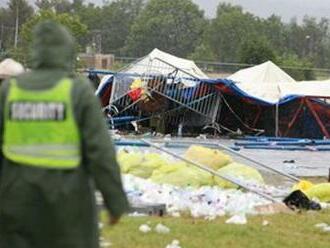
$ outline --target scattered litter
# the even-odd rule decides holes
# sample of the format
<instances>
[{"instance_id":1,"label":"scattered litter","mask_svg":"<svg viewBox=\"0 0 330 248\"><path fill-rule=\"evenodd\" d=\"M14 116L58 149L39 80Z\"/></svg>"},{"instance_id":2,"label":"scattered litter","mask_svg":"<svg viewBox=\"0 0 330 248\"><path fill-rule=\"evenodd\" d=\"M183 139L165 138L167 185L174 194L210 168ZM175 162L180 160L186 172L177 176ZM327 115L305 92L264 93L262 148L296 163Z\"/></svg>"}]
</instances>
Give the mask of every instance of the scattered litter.
<instances>
[{"instance_id":1,"label":"scattered litter","mask_svg":"<svg viewBox=\"0 0 330 248\"><path fill-rule=\"evenodd\" d=\"M328 224L324 223L320 223L313 225L317 228L323 228L328 227Z\"/></svg>"},{"instance_id":2,"label":"scattered litter","mask_svg":"<svg viewBox=\"0 0 330 248\"><path fill-rule=\"evenodd\" d=\"M265 220L263 220L262 225L263 226L268 226L269 225L269 221Z\"/></svg>"},{"instance_id":3,"label":"scattered litter","mask_svg":"<svg viewBox=\"0 0 330 248\"><path fill-rule=\"evenodd\" d=\"M330 204L329 203L321 202L320 203L322 209L326 209L330 208Z\"/></svg>"},{"instance_id":4,"label":"scattered litter","mask_svg":"<svg viewBox=\"0 0 330 248\"><path fill-rule=\"evenodd\" d=\"M167 245L166 248L181 248L180 244L178 240L173 240L172 243Z\"/></svg>"},{"instance_id":5,"label":"scattered litter","mask_svg":"<svg viewBox=\"0 0 330 248\"><path fill-rule=\"evenodd\" d=\"M112 243L107 241L103 241L100 243L100 247L104 248L102 247L108 247L112 246Z\"/></svg>"},{"instance_id":6,"label":"scattered litter","mask_svg":"<svg viewBox=\"0 0 330 248\"><path fill-rule=\"evenodd\" d=\"M128 214L128 216L133 217L144 217L148 215L144 213L133 212L133 213Z\"/></svg>"},{"instance_id":7,"label":"scattered litter","mask_svg":"<svg viewBox=\"0 0 330 248\"><path fill-rule=\"evenodd\" d=\"M315 224L314 227L322 229L324 232L330 232L330 225L329 225L326 223L317 223L319 224Z\"/></svg>"},{"instance_id":8,"label":"scattered litter","mask_svg":"<svg viewBox=\"0 0 330 248\"><path fill-rule=\"evenodd\" d=\"M197 138L196 136L196 139L201 139L206 140L207 138L208 137L204 134L200 134Z\"/></svg>"},{"instance_id":9,"label":"scattered litter","mask_svg":"<svg viewBox=\"0 0 330 248\"><path fill-rule=\"evenodd\" d=\"M140 232L147 233L151 231L150 225L149 227L147 224L142 224L141 226L140 224L139 230Z\"/></svg>"},{"instance_id":10,"label":"scattered litter","mask_svg":"<svg viewBox=\"0 0 330 248\"><path fill-rule=\"evenodd\" d=\"M260 205L255 207L255 210L257 214L261 214L266 215L270 214L283 213L291 213L292 211L292 210L288 208L285 204L281 203L270 203L272 204Z\"/></svg>"},{"instance_id":11,"label":"scattered litter","mask_svg":"<svg viewBox=\"0 0 330 248\"><path fill-rule=\"evenodd\" d=\"M199 188L185 187L178 187L170 185L153 183L149 180L140 178L130 175L123 175L123 179L124 187L131 205L156 204L166 204L166 213L171 216L172 214L179 217L178 213L190 213L191 216L195 218L216 217L220 217L227 214L231 216L237 214L259 214L256 208L263 205L270 204L270 201L266 200L259 196L253 193L234 189L225 189L215 186L203 186ZM275 194L278 189L273 187L264 186L263 191L271 195ZM287 211L289 210L283 203L282 205Z\"/></svg>"},{"instance_id":12,"label":"scattered litter","mask_svg":"<svg viewBox=\"0 0 330 248\"><path fill-rule=\"evenodd\" d=\"M212 221L216 219L216 216L212 215L214 216L207 216L203 219L210 221Z\"/></svg>"},{"instance_id":13,"label":"scattered litter","mask_svg":"<svg viewBox=\"0 0 330 248\"><path fill-rule=\"evenodd\" d=\"M170 229L166 226L162 224L158 223L160 224L157 224L154 230L158 233L162 234L166 234L170 232Z\"/></svg>"},{"instance_id":14,"label":"scattered litter","mask_svg":"<svg viewBox=\"0 0 330 248\"><path fill-rule=\"evenodd\" d=\"M172 215L170 216L175 217L181 217L181 214L178 212L174 212L170 214Z\"/></svg>"},{"instance_id":15,"label":"scattered litter","mask_svg":"<svg viewBox=\"0 0 330 248\"><path fill-rule=\"evenodd\" d=\"M226 219L226 224L232 224L245 225L247 222L246 216L244 215L235 215L233 216L227 220Z\"/></svg>"},{"instance_id":16,"label":"scattered litter","mask_svg":"<svg viewBox=\"0 0 330 248\"><path fill-rule=\"evenodd\" d=\"M295 160L291 159L293 160L284 160L283 163L295 163Z\"/></svg>"}]
</instances>

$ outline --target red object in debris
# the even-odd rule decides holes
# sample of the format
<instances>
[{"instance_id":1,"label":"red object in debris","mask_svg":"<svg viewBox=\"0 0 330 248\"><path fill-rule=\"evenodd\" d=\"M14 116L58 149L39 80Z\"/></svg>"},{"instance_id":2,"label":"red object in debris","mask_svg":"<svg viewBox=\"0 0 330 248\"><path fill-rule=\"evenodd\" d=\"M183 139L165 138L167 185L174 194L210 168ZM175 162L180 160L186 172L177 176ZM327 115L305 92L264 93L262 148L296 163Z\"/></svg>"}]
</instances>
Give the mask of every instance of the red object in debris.
<instances>
[{"instance_id":1,"label":"red object in debris","mask_svg":"<svg viewBox=\"0 0 330 248\"><path fill-rule=\"evenodd\" d=\"M128 95L133 101L134 101L138 100L141 96L142 92L142 88L139 88L135 89L129 92Z\"/></svg>"}]
</instances>

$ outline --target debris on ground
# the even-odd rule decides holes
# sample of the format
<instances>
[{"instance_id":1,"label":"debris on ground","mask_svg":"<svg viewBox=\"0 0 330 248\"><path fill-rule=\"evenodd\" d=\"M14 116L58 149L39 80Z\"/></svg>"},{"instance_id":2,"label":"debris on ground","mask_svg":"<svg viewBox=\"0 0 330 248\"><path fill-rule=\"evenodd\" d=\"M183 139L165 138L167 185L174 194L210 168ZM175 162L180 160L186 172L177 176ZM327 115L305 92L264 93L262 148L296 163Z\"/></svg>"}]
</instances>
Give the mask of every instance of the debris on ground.
<instances>
[{"instance_id":1,"label":"debris on ground","mask_svg":"<svg viewBox=\"0 0 330 248\"><path fill-rule=\"evenodd\" d=\"M160 223L158 224L157 224L154 230L158 233L162 234L166 234L170 232L170 229L166 226Z\"/></svg>"},{"instance_id":2,"label":"debris on ground","mask_svg":"<svg viewBox=\"0 0 330 248\"><path fill-rule=\"evenodd\" d=\"M215 186L203 186L199 188L187 187L178 187L171 185L161 184L157 184L147 179L148 180L129 175L123 175L123 181L125 190L132 205L155 204L166 204L166 212L171 216L180 216L180 213L188 213L195 218L203 218L207 217L211 220L217 217L228 215L232 216L233 215L242 213L247 214L262 214L262 211L258 210L258 206L266 206L271 203L271 202L251 192L246 192L236 189L225 189ZM264 184L264 190L270 194L274 193L278 188L268 187ZM280 206L287 211L290 210L283 204Z\"/></svg>"},{"instance_id":3,"label":"debris on ground","mask_svg":"<svg viewBox=\"0 0 330 248\"><path fill-rule=\"evenodd\" d=\"M103 248L112 246L112 243L108 241L107 241L102 237L100 237L99 240L100 247Z\"/></svg>"},{"instance_id":4,"label":"debris on ground","mask_svg":"<svg viewBox=\"0 0 330 248\"><path fill-rule=\"evenodd\" d=\"M118 160L122 170L124 186L132 206L140 205L144 206L163 204L165 213L175 217L180 217L182 213L188 213L195 218L203 218L211 221L218 217L227 215L231 216L239 214L269 214L289 212L295 209L318 210L322 208L318 201L309 200L316 195L323 200L327 198L330 191L330 184L325 184L317 187L308 181L300 181L294 188L297 192L293 191L287 187L276 187L265 184L263 177L256 169L232 161L231 157L214 149L193 145L185 152L184 156L189 159L196 160L212 169L217 169L220 175L237 178L237 182L242 182L250 191L246 192L235 185L192 166L188 163L174 159L167 154L147 151L140 151L129 148L118 150ZM252 192L258 192L273 198L275 203L263 198ZM280 201L286 196L284 204Z\"/></svg>"},{"instance_id":5,"label":"debris on ground","mask_svg":"<svg viewBox=\"0 0 330 248\"><path fill-rule=\"evenodd\" d=\"M245 215L244 214L242 215L235 215L228 219L228 221L227 219L225 223L228 224L234 224L243 225L247 224L247 219Z\"/></svg>"},{"instance_id":6,"label":"debris on ground","mask_svg":"<svg viewBox=\"0 0 330 248\"><path fill-rule=\"evenodd\" d=\"M145 233L147 233L151 231L151 227L150 226L146 224L143 224L139 226L139 231Z\"/></svg>"},{"instance_id":7,"label":"debris on ground","mask_svg":"<svg viewBox=\"0 0 330 248\"><path fill-rule=\"evenodd\" d=\"M269 225L269 221L265 220L263 220L262 225L263 226L268 226Z\"/></svg>"},{"instance_id":8,"label":"debris on ground","mask_svg":"<svg viewBox=\"0 0 330 248\"><path fill-rule=\"evenodd\" d=\"M254 207L258 205L264 205L270 202L250 192L245 193L239 190L232 190L234 189L225 190L218 187L205 186L200 188L182 187L184 188L167 185L156 184L150 181L129 175L123 175L124 188L132 205L137 204L166 204L166 210L169 215L180 212L189 212L194 217L218 216L222 216L226 214L233 214L239 212L254 213Z\"/></svg>"},{"instance_id":9,"label":"debris on ground","mask_svg":"<svg viewBox=\"0 0 330 248\"><path fill-rule=\"evenodd\" d=\"M111 242L103 241L105 242L101 242L100 245L101 248L104 248L112 246L112 243Z\"/></svg>"},{"instance_id":10,"label":"debris on ground","mask_svg":"<svg viewBox=\"0 0 330 248\"><path fill-rule=\"evenodd\" d=\"M178 240L173 240L171 243L166 246L166 248L181 248L180 244Z\"/></svg>"},{"instance_id":11,"label":"debris on ground","mask_svg":"<svg viewBox=\"0 0 330 248\"><path fill-rule=\"evenodd\" d=\"M270 214L285 213L292 213L292 210L288 208L285 204L281 203L269 203L271 204L260 205L255 207L257 214L266 215Z\"/></svg>"},{"instance_id":12,"label":"debris on ground","mask_svg":"<svg viewBox=\"0 0 330 248\"><path fill-rule=\"evenodd\" d=\"M319 224L315 224L315 227L319 228L323 228L328 226L328 224L326 223L317 223Z\"/></svg>"}]
</instances>

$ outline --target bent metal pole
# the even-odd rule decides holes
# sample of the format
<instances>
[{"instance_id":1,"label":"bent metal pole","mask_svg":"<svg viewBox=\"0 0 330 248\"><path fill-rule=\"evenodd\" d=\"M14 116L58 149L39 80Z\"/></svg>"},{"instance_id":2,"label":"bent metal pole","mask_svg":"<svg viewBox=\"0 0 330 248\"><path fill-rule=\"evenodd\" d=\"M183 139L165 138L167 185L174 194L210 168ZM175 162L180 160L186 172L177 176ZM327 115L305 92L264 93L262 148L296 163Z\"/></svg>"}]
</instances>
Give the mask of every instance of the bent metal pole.
<instances>
[{"instance_id":1,"label":"bent metal pole","mask_svg":"<svg viewBox=\"0 0 330 248\"><path fill-rule=\"evenodd\" d=\"M200 169L208 172L215 176L228 181L241 187L262 197L275 203L280 202L274 198L273 197L262 192L260 192L252 188L233 178L219 174L218 172L203 165L197 162L195 162L189 159L187 159L179 155L151 142L144 139L141 140L148 145L166 153L176 158L186 162L199 168Z\"/></svg>"}]
</instances>

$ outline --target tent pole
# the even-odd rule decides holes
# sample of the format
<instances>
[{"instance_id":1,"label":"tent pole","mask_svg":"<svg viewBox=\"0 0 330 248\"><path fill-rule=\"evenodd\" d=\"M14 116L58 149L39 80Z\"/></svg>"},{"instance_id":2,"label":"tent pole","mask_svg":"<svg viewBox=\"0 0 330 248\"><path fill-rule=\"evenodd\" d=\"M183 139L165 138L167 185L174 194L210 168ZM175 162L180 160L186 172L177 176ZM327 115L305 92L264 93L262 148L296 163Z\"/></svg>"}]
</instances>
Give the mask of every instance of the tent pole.
<instances>
[{"instance_id":1,"label":"tent pole","mask_svg":"<svg viewBox=\"0 0 330 248\"><path fill-rule=\"evenodd\" d=\"M279 129L279 104L277 101L276 105L275 116L275 137L278 137Z\"/></svg>"},{"instance_id":2,"label":"tent pole","mask_svg":"<svg viewBox=\"0 0 330 248\"><path fill-rule=\"evenodd\" d=\"M320 128L323 134L326 138L330 138L330 134L329 133L323 124L322 121L319 116L314 109L312 104L309 99L309 98L306 97L305 100L306 104L314 117Z\"/></svg>"}]
</instances>

